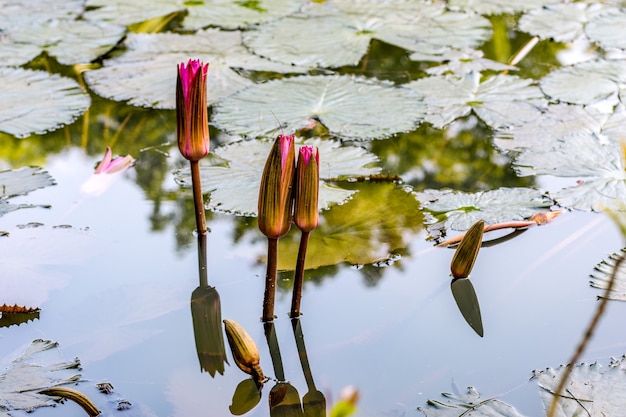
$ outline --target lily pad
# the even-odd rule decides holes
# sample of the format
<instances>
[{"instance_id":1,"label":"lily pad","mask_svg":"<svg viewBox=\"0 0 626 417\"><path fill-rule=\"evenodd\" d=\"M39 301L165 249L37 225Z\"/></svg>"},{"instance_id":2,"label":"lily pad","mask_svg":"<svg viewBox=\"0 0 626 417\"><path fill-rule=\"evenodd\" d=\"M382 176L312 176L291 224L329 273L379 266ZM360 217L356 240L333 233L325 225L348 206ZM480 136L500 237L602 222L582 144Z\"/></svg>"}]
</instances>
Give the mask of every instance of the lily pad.
<instances>
[{"instance_id":1,"label":"lily pad","mask_svg":"<svg viewBox=\"0 0 626 417\"><path fill-rule=\"evenodd\" d=\"M405 253L410 241L422 230L422 216L418 209L418 205L406 190L392 183L366 183L358 185L359 194L341 206L337 206L320 214L320 225L310 234L305 265L305 269L314 269L319 267L347 263L353 265L379 264ZM299 245L300 235L296 230L280 240L278 266L279 270L291 270L295 268Z\"/></svg>"},{"instance_id":2,"label":"lily pad","mask_svg":"<svg viewBox=\"0 0 626 417\"><path fill-rule=\"evenodd\" d=\"M488 225L502 222L523 220L528 218L538 211L548 211L553 203L543 192L529 188L500 188L500 189L471 193L456 192L449 190L427 190L415 193L415 197L421 204L422 209L426 215L425 222L428 226L429 233L435 237L436 232L442 229L463 231L468 229L479 220L483 220Z\"/></svg>"},{"instance_id":3,"label":"lily pad","mask_svg":"<svg viewBox=\"0 0 626 417\"><path fill-rule=\"evenodd\" d=\"M596 60L592 61L586 61L566 67L562 67L545 76L540 82L540 86L544 93L553 99L575 104L590 105L609 99L609 103L614 105L619 102L626 86L626 63L622 60Z\"/></svg>"},{"instance_id":4,"label":"lily pad","mask_svg":"<svg viewBox=\"0 0 626 417\"><path fill-rule=\"evenodd\" d=\"M626 249L622 249L620 253L614 253L604 260L595 266L594 271L591 275L591 279L590 283L592 287L604 290L608 287L611 276L615 270L618 258L624 257L626 253ZM626 301L626 263L622 262L616 273L615 279L613 284L612 291L608 294L608 298L612 300Z\"/></svg>"},{"instance_id":5,"label":"lily pad","mask_svg":"<svg viewBox=\"0 0 626 417\"><path fill-rule=\"evenodd\" d=\"M179 12L184 10L182 2L169 0L136 0L132 1L114 0L87 0L85 5L88 10L85 14L85 18L96 21L116 22L125 26L168 15L175 12Z\"/></svg>"},{"instance_id":6,"label":"lily pad","mask_svg":"<svg viewBox=\"0 0 626 417\"><path fill-rule=\"evenodd\" d=\"M613 48L626 49L626 40L620 35L626 23L626 14L623 9L605 7L602 13L597 13L586 26L585 31L589 39L596 42L601 46L605 48Z\"/></svg>"},{"instance_id":7,"label":"lily pad","mask_svg":"<svg viewBox=\"0 0 626 417\"><path fill-rule=\"evenodd\" d=\"M517 70L517 67L484 58L482 51L469 49L464 50L454 49L449 49L433 54L414 53L409 56L410 60L422 61L445 62L442 65L429 68L424 72L433 75L455 74L459 76L463 76L472 72L479 73L486 70L501 71L512 71Z\"/></svg>"},{"instance_id":8,"label":"lily pad","mask_svg":"<svg viewBox=\"0 0 626 417\"><path fill-rule=\"evenodd\" d=\"M104 67L84 73L85 79L91 88L101 96L120 101L128 101L131 105L154 108L167 109L175 108L176 69L178 64L191 58L200 59L210 64L207 79L207 100L210 105L252 84L250 80L238 74L233 68L240 68L259 71L292 72L299 72L298 68L268 61L252 54L241 44L241 31L223 31L216 29L209 29L192 35L185 35L170 33L148 34L129 34L125 42L126 52L116 57L104 62Z\"/></svg>"},{"instance_id":9,"label":"lily pad","mask_svg":"<svg viewBox=\"0 0 626 417\"><path fill-rule=\"evenodd\" d=\"M531 10L538 8L545 7L550 4L557 4L561 2L561 0L533 0L521 2L516 0L448 0L447 4L451 9L456 10L472 11L481 14L512 14L524 11Z\"/></svg>"},{"instance_id":10,"label":"lily pad","mask_svg":"<svg viewBox=\"0 0 626 417\"><path fill-rule=\"evenodd\" d=\"M256 216L260 181L266 159L272 145L272 141L257 140L237 142L214 149L211 153L222 159L211 166L201 165L202 191L212 193L208 205L210 209L246 216ZM319 147L320 177L319 205L320 209L328 208L331 204L340 204L349 199L355 191L340 188L329 183L329 180L345 179L378 173L380 168L372 165L377 162L377 157L360 147L342 146L339 142L317 139L308 139L301 144ZM176 180L180 185L191 186L190 173L187 168L176 173Z\"/></svg>"},{"instance_id":11,"label":"lily pad","mask_svg":"<svg viewBox=\"0 0 626 417\"><path fill-rule=\"evenodd\" d=\"M14 170L0 171L0 216L12 211L23 208L35 207L36 206L25 204L10 204L8 200L12 197L21 195L25 195L32 191L57 184L48 172L36 167L24 167Z\"/></svg>"},{"instance_id":12,"label":"lily pad","mask_svg":"<svg viewBox=\"0 0 626 417\"><path fill-rule=\"evenodd\" d=\"M86 111L90 104L90 99L77 82L71 79L47 72L30 70L20 68L0 67L0 83L4 86L0 91L0 102L4 104L0 108L0 130L18 137L25 137L31 134L42 134L72 122Z\"/></svg>"},{"instance_id":13,"label":"lily pad","mask_svg":"<svg viewBox=\"0 0 626 417\"><path fill-rule=\"evenodd\" d=\"M626 369L624 365L624 356L618 359L612 359L609 364L605 367L597 363L561 366L555 369L549 368L539 371L534 371L534 376L540 389L540 395L545 408L548 409L554 397L554 393L567 367L574 366L567 384L567 388L558 399L556 417L585 416L605 416L621 415L626 405ZM584 410L580 406L584 404Z\"/></svg>"},{"instance_id":14,"label":"lily pad","mask_svg":"<svg viewBox=\"0 0 626 417\"><path fill-rule=\"evenodd\" d=\"M506 75L496 75L481 81L479 73L471 72L462 76L451 75L427 77L409 83L405 86L422 94L428 111L424 119L438 128L442 128L458 118L469 115L472 111L488 125L494 128L503 127L536 120L541 115L541 110L546 104L544 97L538 87L534 85L532 80Z\"/></svg>"},{"instance_id":15,"label":"lily pad","mask_svg":"<svg viewBox=\"0 0 626 417\"><path fill-rule=\"evenodd\" d=\"M271 81L248 88L220 102L214 109L213 122L219 128L248 137L256 137L272 135L282 130L294 131L307 127L312 118L317 119L334 135L355 140L387 137L395 133L414 129L426 111L419 95L411 90L397 87L384 83L346 76L302 76ZM282 123L282 127L277 125L276 119Z\"/></svg>"},{"instance_id":16,"label":"lily pad","mask_svg":"<svg viewBox=\"0 0 626 417\"><path fill-rule=\"evenodd\" d=\"M339 0L330 0L319 4L311 3L305 11L264 25L245 34L245 44L257 53L277 61L292 64L325 67L336 67L346 65L355 65L367 51L370 41L376 39L414 51L430 51L440 48L448 49L449 45L472 48L487 40L491 34L489 20L474 14L450 12L443 3L409 2L402 0L382 1L374 0L355 1ZM304 24L315 28L315 36L301 29Z\"/></svg>"},{"instance_id":17,"label":"lily pad","mask_svg":"<svg viewBox=\"0 0 626 417\"><path fill-rule=\"evenodd\" d=\"M58 344L50 341L38 339L33 342L23 355L13 360L9 368L0 374L0 415L11 416L11 411L18 410L32 411L37 408L54 405L50 397L37 392L43 389L66 384L75 383L81 376L77 373L80 368L80 363L77 359L67 362L60 362L56 360L46 359L46 351L56 348Z\"/></svg>"},{"instance_id":18,"label":"lily pad","mask_svg":"<svg viewBox=\"0 0 626 417\"><path fill-rule=\"evenodd\" d=\"M553 4L534 8L520 18L519 25L520 30L529 33L542 39L553 39L560 42L572 42L584 34L585 25L598 11L598 9L603 9L607 6L597 4L593 5L583 2L576 2L561 4Z\"/></svg>"},{"instance_id":19,"label":"lily pad","mask_svg":"<svg viewBox=\"0 0 626 417\"><path fill-rule=\"evenodd\" d=\"M97 22L83 19L82 14L84 10L83 2L79 0L42 0L35 2L18 2L3 0L0 3L0 28L2 35L0 54L1 65L14 66L24 65L44 51L53 56L62 64L69 65L90 62L112 49L124 35L125 27L109 22ZM2 85L9 85L3 81Z\"/></svg>"},{"instance_id":20,"label":"lily pad","mask_svg":"<svg viewBox=\"0 0 626 417\"><path fill-rule=\"evenodd\" d=\"M442 393L443 400L434 400L428 399L426 407L418 407L419 411L423 412L426 417L457 417L461 416L484 417L524 417L511 406L495 398L483 398L474 387L468 387L466 393L462 394L454 393Z\"/></svg>"}]
</instances>

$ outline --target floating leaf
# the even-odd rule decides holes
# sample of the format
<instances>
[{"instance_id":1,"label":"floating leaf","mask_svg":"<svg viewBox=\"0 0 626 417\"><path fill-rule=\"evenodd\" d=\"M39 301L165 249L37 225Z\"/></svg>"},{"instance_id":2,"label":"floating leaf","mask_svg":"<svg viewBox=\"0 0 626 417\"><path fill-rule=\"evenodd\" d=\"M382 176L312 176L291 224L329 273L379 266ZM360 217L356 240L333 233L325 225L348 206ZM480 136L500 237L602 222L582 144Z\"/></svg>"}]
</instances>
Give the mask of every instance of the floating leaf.
<instances>
[{"instance_id":1,"label":"floating leaf","mask_svg":"<svg viewBox=\"0 0 626 417\"><path fill-rule=\"evenodd\" d=\"M88 10L85 14L85 17L91 20L98 21L115 22L126 26L184 10L180 3L172 0L135 0L131 1L117 0L87 0L85 5Z\"/></svg>"},{"instance_id":2,"label":"floating leaf","mask_svg":"<svg viewBox=\"0 0 626 417\"><path fill-rule=\"evenodd\" d=\"M318 119L332 134L351 139L385 138L395 133L414 129L425 111L419 96L410 90L347 76L303 76L276 80L254 86L238 93L220 102L216 107L213 114L213 123L222 129L249 137L256 137L274 134L282 129L286 131L295 131L308 126L312 118ZM284 125L277 127L276 118Z\"/></svg>"},{"instance_id":3,"label":"floating leaf","mask_svg":"<svg viewBox=\"0 0 626 417\"><path fill-rule=\"evenodd\" d=\"M626 369L624 365L624 355L619 359L612 359L607 367L603 367L597 363L588 364L582 363L574 366L565 391L561 393L558 401L556 417L584 416L618 416L622 414L626 404ZM540 389L540 396L546 409L548 409L554 397L554 393L567 367L573 366L571 365L532 371Z\"/></svg>"},{"instance_id":4,"label":"floating leaf","mask_svg":"<svg viewBox=\"0 0 626 417\"><path fill-rule=\"evenodd\" d=\"M427 214L426 221L430 235L434 235L439 229L456 230L466 230L479 220L484 220L486 224L500 223L510 221L523 220L530 217L537 211L547 211L553 203L545 194L537 190L529 188L500 188L500 189L471 193L456 192L449 190L427 190L415 193L415 197L421 203L422 209Z\"/></svg>"},{"instance_id":5,"label":"floating leaf","mask_svg":"<svg viewBox=\"0 0 626 417\"><path fill-rule=\"evenodd\" d=\"M120 101L128 100L129 104L146 107L168 109L175 109L176 66L181 62L185 62L191 58L199 59L210 64L207 78L207 102L211 104L252 84L250 80L239 75L233 68L240 68L259 71L294 72L302 71L295 67L274 63L251 54L241 43L241 31L223 31L216 29L210 29L191 35L185 35L170 33L148 34L129 34L125 42L126 52L103 63L105 67L83 73L90 87L101 96Z\"/></svg>"},{"instance_id":6,"label":"floating leaf","mask_svg":"<svg viewBox=\"0 0 626 417\"><path fill-rule=\"evenodd\" d=\"M380 264L406 252L409 243L422 228L422 216L417 208L417 204L406 190L392 183L361 183L356 185L360 192L348 202L321 213L319 225L310 235L305 264L305 269L313 269L323 266L347 263L354 265ZM293 270L296 263L300 238L300 234L294 231L279 240L279 252L278 269L283 270Z\"/></svg>"},{"instance_id":7,"label":"floating leaf","mask_svg":"<svg viewBox=\"0 0 626 417\"><path fill-rule=\"evenodd\" d=\"M520 18L519 25L520 30L526 32L544 39L553 39L560 42L572 42L584 34L584 29L585 25L593 16L597 12L598 8L604 8L605 6L596 4L592 5L582 2L546 5L542 7L534 8Z\"/></svg>"},{"instance_id":8,"label":"floating leaf","mask_svg":"<svg viewBox=\"0 0 626 417\"><path fill-rule=\"evenodd\" d=\"M0 100L3 104L0 110L0 130L18 137L24 137L34 133L41 134L72 122L79 116L83 114L90 104L90 98L75 80L41 71L36 71L19 68L0 67L0 83L3 87L0 91Z\"/></svg>"},{"instance_id":9,"label":"floating leaf","mask_svg":"<svg viewBox=\"0 0 626 417\"><path fill-rule=\"evenodd\" d=\"M353 1L341 0L332 0L319 4L312 3L305 11L264 25L244 35L244 43L258 54L280 62L299 65L326 67L336 67L346 65L356 65L367 51L370 41L375 38L413 51L430 52L436 49L449 49L449 45L471 48L476 46L489 38L491 32L489 22L481 16L447 11L445 4L395 0L383 2L376 0ZM315 27L315 36L302 29L304 25Z\"/></svg>"},{"instance_id":10,"label":"floating leaf","mask_svg":"<svg viewBox=\"0 0 626 417\"><path fill-rule=\"evenodd\" d=\"M501 71L507 71L517 70L517 67L505 64L484 58L482 51L469 49L465 50L449 49L434 54L414 53L409 56L410 60L421 61L426 61L445 62L441 65L427 69L426 73L433 75L444 75L450 73L460 76L471 73L480 73L486 70Z\"/></svg>"},{"instance_id":11,"label":"floating leaf","mask_svg":"<svg viewBox=\"0 0 626 417\"><path fill-rule=\"evenodd\" d=\"M595 104L603 100L610 99L609 103L616 104L621 100L621 95L626 85L626 62L622 60L596 60L587 61L554 70L543 78L540 82L540 86L546 95L554 99L569 103L585 105Z\"/></svg>"},{"instance_id":12,"label":"floating leaf","mask_svg":"<svg viewBox=\"0 0 626 417\"><path fill-rule=\"evenodd\" d=\"M0 2L0 27L2 34L0 53L0 62L6 66L15 66L24 65L45 51L63 64L68 65L90 62L112 49L124 35L125 27L113 23L89 21L81 18L84 10L82 2L78 0L42 0L35 2L15 2L4 0ZM3 81L2 86L11 85Z\"/></svg>"},{"instance_id":13,"label":"floating leaf","mask_svg":"<svg viewBox=\"0 0 626 417\"><path fill-rule=\"evenodd\" d=\"M622 33L623 29L626 24L626 15L623 9L605 7L599 10L586 26L585 31L589 39L596 42L605 48L615 48L626 49L626 41Z\"/></svg>"},{"instance_id":14,"label":"floating leaf","mask_svg":"<svg viewBox=\"0 0 626 417\"><path fill-rule=\"evenodd\" d=\"M418 407L418 410L423 412L426 417L457 417L461 416L482 417L524 417L511 406L495 398L482 398L476 389L472 387L468 387L465 394L442 393L444 400L427 400L427 407Z\"/></svg>"},{"instance_id":15,"label":"floating leaf","mask_svg":"<svg viewBox=\"0 0 626 417\"><path fill-rule=\"evenodd\" d=\"M560 3L561 0L532 0L521 2L514 0L448 0L447 2L448 6L454 10L459 9L467 11L472 11L481 14L512 14L523 11L532 10L538 8L545 7L550 4Z\"/></svg>"},{"instance_id":16,"label":"floating leaf","mask_svg":"<svg viewBox=\"0 0 626 417\"><path fill-rule=\"evenodd\" d=\"M42 389L76 382L81 375L75 373L80 367L79 359L69 362L62 362L46 360L47 364L42 364L43 352L56 348L58 343L39 339L32 342L24 354L14 360L6 371L0 374L0 416L5 411L7 416L13 410L22 410L31 411L39 407L50 406L54 404L48 396L37 393Z\"/></svg>"},{"instance_id":17,"label":"floating leaf","mask_svg":"<svg viewBox=\"0 0 626 417\"><path fill-rule=\"evenodd\" d=\"M57 184L48 172L36 167L23 167L15 170L0 171L0 216L12 211L23 208L28 208L35 207L34 205L22 204L17 205L8 203L9 198L21 195L25 195L34 190Z\"/></svg>"},{"instance_id":18,"label":"floating leaf","mask_svg":"<svg viewBox=\"0 0 626 417\"><path fill-rule=\"evenodd\" d=\"M622 249L621 252L612 254L606 259L595 266L594 271L591 275L591 279L590 283L592 287L604 290L608 289L609 282L617 264L617 260L626 255L626 249ZM607 297L612 300L626 301L626 263L622 262L616 274L611 293Z\"/></svg>"},{"instance_id":19,"label":"floating leaf","mask_svg":"<svg viewBox=\"0 0 626 417\"><path fill-rule=\"evenodd\" d=\"M214 149L211 153L224 161L221 165L201 166L202 189L206 192L212 192L208 206L212 209L247 216L256 216L261 173L273 142L262 140L237 142ZM341 146L339 142L317 139L309 139L302 143L306 145L317 146L319 150L321 184L319 192L319 205L321 209L327 208L332 204L343 203L356 191L342 189L327 183L328 180L353 178L359 176L366 176L379 172L380 168L371 166L378 160L374 155L359 147L349 146ZM182 185L191 185L189 169L177 173L176 181Z\"/></svg>"},{"instance_id":20,"label":"floating leaf","mask_svg":"<svg viewBox=\"0 0 626 417\"><path fill-rule=\"evenodd\" d=\"M494 128L503 127L536 120L541 115L541 110L545 105L545 101L541 92L530 80L508 75L498 75L487 78L481 82L479 73L471 72L461 77L452 75L427 77L408 83L406 87L413 89L423 95L427 110L425 120L431 123L438 128L442 128L458 118L466 116L472 111L488 125Z\"/></svg>"}]
</instances>

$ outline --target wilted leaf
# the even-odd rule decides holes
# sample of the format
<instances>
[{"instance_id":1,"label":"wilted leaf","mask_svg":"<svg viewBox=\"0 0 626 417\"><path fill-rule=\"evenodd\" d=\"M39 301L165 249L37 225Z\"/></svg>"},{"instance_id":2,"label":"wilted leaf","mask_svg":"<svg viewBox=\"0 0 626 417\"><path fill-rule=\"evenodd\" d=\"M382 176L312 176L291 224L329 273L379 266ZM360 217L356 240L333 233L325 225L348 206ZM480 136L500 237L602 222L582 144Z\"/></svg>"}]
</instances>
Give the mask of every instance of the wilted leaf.
<instances>
[{"instance_id":1,"label":"wilted leaf","mask_svg":"<svg viewBox=\"0 0 626 417\"><path fill-rule=\"evenodd\" d=\"M622 249L620 253L614 253L604 260L595 266L594 271L591 275L591 279L590 283L592 287L604 290L608 289L609 282L617 264L617 260L626 255L626 249ZM611 293L607 297L612 300L626 301L626 263L622 262L618 270L617 270ZM605 295L603 291L602 296Z\"/></svg>"},{"instance_id":2,"label":"wilted leaf","mask_svg":"<svg viewBox=\"0 0 626 417\"><path fill-rule=\"evenodd\" d=\"M448 0L447 5L454 10L459 9L467 11L473 11L480 14L512 14L523 11L532 10L538 8L545 7L550 4L555 4L560 3L561 0L531 0L522 2L514 0Z\"/></svg>"},{"instance_id":3,"label":"wilted leaf","mask_svg":"<svg viewBox=\"0 0 626 417\"><path fill-rule=\"evenodd\" d=\"M83 73L90 87L101 96L120 101L128 100L130 105L166 109L175 109L176 68L179 63L186 62L191 58L200 59L210 64L207 79L207 102L211 104L253 83L240 75L232 68L240 68L261 71L290 72L300 72L298 68L268 61L250 53L241 43L241 31L223 31L216 29L210 29L190 35L184 35L172 33L146 34L129 33L125 41L126 52L103 63L105 67Z\"/></svg>"},{"instance_id":4,"label":"wilted leaf","mask_svg":"<svg viewBox=\"0 0 626 417\"><path fill-rule=\"evenodd\" d=\"M237 142L214 149L211 153L222 159L212 166L201 165L202 188L204 192L212 192L208 205L212 209L247 216L256 216L260 182L264 165L272 145L271 141L256 140ZM335 179L344 179L370 175L379 172L380 168L372 165L378 160L374 155L359 147L349 146L341 146L339 142L316 139L308 139L301 144L317 146L319 150L321 184L319 192L319 209L328 208L331 204L344 203L355 191L339 188L326 182ZM189 169L176 173L176 180L180 185L191 186Z\"/></svg>"},{"instance_id":5,"label":"wilted leaf","mask_svg":"<svg viewBox=\"0 0 626 417\"><path fill-rule=\"evenodd\" d=\"M4 410L9 415L11 410L22 410L31 411L40 407L53 405L48 396L37 393L42 389L76 382L80 376L77 372L80 367L80 362L76 359L70 362L60 362L56 360L45 359L44 352L57 347L57 343L40 339L34 341L23 355L13 360L9 368L0 375L0 416Z\"/></svg>"},{"instance_id":6,"label":"wilted leaf","mask_svg":"<svg viewBox=\"0 0 626 417\"><path fill-rule=\"evenodd\" d=\"M112 23L91 21L83 18L84 6L81 0L39 0L35 2L18 2L7 0L1 0L0 5L0 28L2 35L0 54L0 62L6 66L19 66L27 63L44 51L53 56L62 64L69 65L90 62L112 49L123 36L125 32L125 27ZM2 86L9 86L9 82L3 81Z\"/></svg>"},{"instance_id":7,"label":"wilted leaf","mask_svg":"<svg viewBox=\"0 0 626 417\"><path fill-rule=\"evenodd\" d=\"M612 359L606 368L597 363L588 364L582 363L574 366L566 386L567 388L561 395L558 401L556 417L587 416L618 416L622 414L626 404L626 370L624 366L624 356L619 359ZM540 389L540 396L546 409L550 406L556 389L566 368L572 364L555 369L551 368L534 372L534 376Z\"/></svg>"},{"instance_id":8,"label":"wilted leaf","mask_svg":"<svg viewBox=\"0 0 626 417\"><path fill-rule=\"evenodd\" d=\"M452 230L468 230L471 225L480 220L484 220L486 224L490 224L528 219L537 211L547 211L554 202L540 191L529 188L500 188L500 189L471 193L456 192L449 190L427 190L415 193L415 198L420 202L422 209L426 214L426 223L430 234L435 237L441 229Z\"/></svg>"},{"instance_id":9,"label":"wilted leaf","mask_svg":"<svg viewBox=\"0 0 626 417\"><path fill-rule=\"evenodd\" d=\"M280 62L299 65L326 67L334 67L357 64L366 52L370 42L373 38L414 51L429 52L454 45L458 48L473 47L488 39L491 33L489 21L475 14L448 12L444 4L420 2L366 0L357 2L342 0L330 0L319 4L311 3L304 12L260 26L257 30L246 32L243 42L258 54ZM301 27L305 25L315 28L315 37Z\"/></svg>"},{"instance_id":10,"label":"wilted leaf","mask_svg":"<svg viewBox=\"0 0 626 417\"><path fill-rule=\"evenodd\" d=\"M406 87L413 89L423 95L427 110L425 120L431 123L438 128L442 128L458 118L466 116L472 111L488 125L494 128L503 127L533 121L537 119L546 103L539 88L533 85L531 80L508 75L495 75L480 82L480 73L472 72L461 76L452 75L427 77L408 83Z\"/></svg>"},{"instance_id":11,"label":"wilted leaf","mask_svg":"<svg viewBox=\"0 0 626 417\"><path fill-rule=\"evenodd\" d=\"M354 265L362 265L385 262L397 255L406 252L409 243L422 228L422 217L412 196L396 184L384 183L364 183L358 185L359 193L352 199L344 204L321 213L319 226L310 234L305 265L305 269L313 269L323 266L347 263ZM278 266L279 270L291 270L295 269L300 237L300 233L294 232L280 239Z\"/></svg>"},{"instance_id":12,"label":"wilted leaf","mask_svg":"<svg viewBox=\"0 0 626 417\"><path fill-rule=\"evenodd\" d=\"M593 61L586 61L569 66L559 68L546 75L540 82L540 86L544 93L553 99L575 104L590 105L609 99L609 103L615 105L621 100L621 96L626 85L626 62L622 60L595 60Z\"/></svg>"},{"instance_id":13,"label":"wilted leaf","mask_svg":"<svg viewBox=\"0 0 626 417\"><path fill-rule=\"evenodd\" d=\"M46 72L29 70L20 68L0 67L0 83L3 87L0 91L0 103L4 103L0 108L0 130L18 137L24 137L34 133L40 134L55 129L72 122L79 116L83 114L90 104L90 99L76 81L56 74L50 74Z\"/></svg>"},{"instance_id":14,"label":"wilted leaf","mask_svg":"<svg viewBox=\"0 0 626 417\"><path fill-rule=\"evenodd\" d=\"M511 406L497 399L493 398L483 399L475 388L469 386L465 394L442 393L444 400L427 400L427 407L418 407L418 410L423 412L426 417L458 417L462 416L467 417L524 417Z\"/></svg>"},{"instance_id":15,"label":"wilted leaf","mask_svg":"<svg viewBox=\"0 0 626 417\"><path fill-rule=\"evenodd\" d=\"M286 131L294 131L307 127L312 118L317 119L334 135L356 140L387 137L395 133L412 130L424 114L424 107L419 96L411 90L348 76L303 76L276 80L248 88L218 103L213 114L213 123L224 130L250 137L257 137L274 134L282 129ZM284 125L278 127L276 119Z\"/></svg>"}]
</instances>

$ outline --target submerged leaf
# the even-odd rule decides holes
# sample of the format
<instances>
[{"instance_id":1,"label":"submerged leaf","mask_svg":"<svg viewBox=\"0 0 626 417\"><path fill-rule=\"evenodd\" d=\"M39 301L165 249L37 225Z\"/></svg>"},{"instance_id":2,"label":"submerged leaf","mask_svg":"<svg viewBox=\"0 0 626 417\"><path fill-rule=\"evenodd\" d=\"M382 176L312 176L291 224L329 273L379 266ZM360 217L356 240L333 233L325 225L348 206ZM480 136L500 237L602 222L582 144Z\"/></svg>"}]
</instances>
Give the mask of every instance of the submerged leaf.
<instances>
[{"instance_id":1,"label":"submerged leaf","mask_svg":"<svg viewBox=\"0 0 626 417\"><path fill-rule=\"evenodd\" d=\"M480 82L480 73L471 72L460 76L452 75L427 77L409 83L405 86L423 94L427 110L425 120L431 123L438 128L443 128L458 118L466 116L472 111L488 125L494 128L503 127L533 121L537 119L546 103L539 88L532 84L532 80L506 75L495 75Z\"/></svg>"},{"instance_id":2,"label":"submerged leaf","mask_svg":"<svg viewBox=\"0 0 626 417\"><path fill-rule=\"evenodd\" d=\"M206 192L212 192L208 207L212 209L247 216L256 216L257 210L259 186L264 165L272 145L271 141L256 140L235 142L215 149L211 153L222 160L211 166L201 165L202 189ZM320 173L319 208L324 209L333 204L340 204L349 199L355 191L339 188L329 183L330 180L341 180L378 173L381 169L373 165L377 162L377 157L360 147L350 146L342 146L339 142L317 139L309 139L300 144L318 147L321 162ZM176 173L176 180L180 185L191 186L189 169Z\"/></svg>"},{"instance_id":3,"label":"submerged leaf","mask_svg":"<svg viewBox=\"0 0 626 417\"><path fill-rule=\"evenodd\" d=\"M575 365L567 384L567 388L558 399L557 412L555 416L559 417L582 416L617 416L622 414L626 404L626 368L624 364L625 357L623 356L619 359L613 359L605 368L597 363L588 364L584 363ZM567 367L573 366L572 364L555 368L549 368L540 371L536 370L533 373L540 390L540 396L546 409L548 409L554 397L554 393Z\"/></svg>"},{"instance_id":4,"label":"submerged leaf","mask_svg":"<svg viewBox=\"0 0 626 417\"><path fill-rule=\"evenodd\" d=\"M68 362L62 362L46 360L43 352L48 351L57 347L57 343L39 339L33 342L22 356L15 359L7 370L0 374L0 416L3 411L8 412L12 410L22 410L31 411L40 407L53 405L48 396L37 393L42 389L76 382L81 375L77 373L80 368L80 363L78 359ZM44 365L41 360L46 361Z\"/></svg>"},{"instance_id":5,"label":"submerged leaf","mask_svg":"<svg viewBox=\"0 0 626 417\"><path fill-rule=\"evenodd\" d=\"M209 29L190 35L184 35L172 33L144 34L129 33L125 41L126 52L114 58L105 61L102 68L86 72L84 76L90 87L101 96L116 100L126 100L133 105L154 108L171 109L175 108L176 66L181 62L185 62L191 57L209 63L210 67L207 77L207 102L211 104L252 84L250 80L239 75L233 68L240 68L259 71L296 72L302 71L296 67L271 62L250 53L241 43L241 31L223 31L216 29Z\"/></svg>"},{"instance_id":6,"label":"submerged leaf","mask_svg":"<svg viewBox=\"0 0 626 417\"><path fill-rule=\"evenodd\" d=\"M500 223L527 219L539 211L547 211L554 202L540 191L529 188L501 188L499 189L473 193L456 192L449 190L427 190L415 193L415 197L420 203L423 211L427 214L426 221L430 235L436 237L438 231L440 234L442 229L451 230L468 230L471 225L480 220L484 220L486 224Z\"/></svg>"},{"instance_id":7,"label":"submerged leaf","mask_svg":"<svg viewBox=\"0 0 626 417\"><path fill-rule=\"evenodd\" d=\"M308 126L312 118L317 119L334 135L356 140L388 137L397 132L408 131L416 127L424 112L424 107L419 96L411 90L348 76L303 76L276 80L248 88L220 102L213 111L213 124L222 129L249 137L258 137L277 133L281 131L296 131ZM276 118L284 125L276 126Z\"/></svg>"},{"instance_id":8,"label":"submerged leaf","mask_svg":"<svg viewBox=\"0 0 626 417\"><path fill-rule=\"evenodd\" d=\"M58 128L73 121L79 116L83 114L90 104L90 99L76 81L56 74L19 68L0 67L0 83L3 87L0 91L0 102L4 104L0 108L0 130L18 137L24 137L34 133L41 134Z\"/></svg>"},{"instance_id":9,"label":"submerged leaf","mask_svg":"<svg viewBox=\"0 0 626 417\"><path fill-rule=\"evenodd\" d=\"M458 417L463 415L474 417L524 417L511 406L495 398L491 398L483 399L475 388L469 386L465 394L442 393L444 400L427 400L427 407L418 407L418 410L423 412L426 417Z\"/></svg>"},{"instance_id":10,"label":"submerged leaf","mask_svg":"<svg viewBox=\"0 0 626 417\"><path fill-rule=\"evenodd\" d=\"M594 271L591 275L590 285L595 288L605 290L608 288L609 282L613 273L616 274L611 293L607 297L612 300L626 301L626 263L622 262L618 270L615 272L615 268L617 265L617 260L626 255L626 249L622 249L621 252L612 254L606 259L597 264L594 268Z\"/></svg>"}]
</instances>

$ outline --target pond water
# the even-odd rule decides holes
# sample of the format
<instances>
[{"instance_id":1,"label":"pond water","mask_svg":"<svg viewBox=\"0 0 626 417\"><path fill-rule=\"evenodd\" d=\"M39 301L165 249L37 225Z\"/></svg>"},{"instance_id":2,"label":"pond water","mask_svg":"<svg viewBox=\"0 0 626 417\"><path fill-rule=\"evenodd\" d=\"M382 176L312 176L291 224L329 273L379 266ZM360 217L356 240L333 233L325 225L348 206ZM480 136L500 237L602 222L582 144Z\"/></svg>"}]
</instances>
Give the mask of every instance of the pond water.
<instances>
[{"instance_id":1,"label":"pond water","mask_svg":"<svg viewBox=\"0 0 626 417\"><path fill-rule=\"evenodd\" d=\"M354 386L360 393L357 416L412 416L441 393L475 387L483 398L497 397L528 417L545 413L531 371L566 364L598 304L599 290L589 288L589 277L595 265L623 247L623 237L610 217L598 212L567 210L549 224L531 228L509 240L482 248L470 277L480 305L484 337L477 335L461 314L451 291L450 263L454 250L435 246L428 236L417 200L408 191L451 188L465 193L511 186L553 190L571 186L586 175L565 179L541 175L518 177L511 167L511 155L497 152L492 145L493 130L472 114L441 130L426 124L384 140L357 142L349 137L342 146L358 145L380 158L381 172L403 181L333 181L346 189L360 191L349 201L328 210L323 220L336 229L321 227L311 233L319 252L319 268L307 270L297 336L288 315L291 303L292 271L280 272L274 327L280 358L269 348L261 318L265 274L266 241L251 218L207 210L206 264L208 285L219 295L221 318L239 321L259 346L264 373L274 379L282 372L304 401L318 389L329 406L336 402L343 387ZM0 168L13 169L30 165L43 167L57 184L9 199L12 204L50 205L13 211L0 217L0 229L10 234L0 238L0 303L40 307L39 317L26 323L0 328L0 369L4 369L36 339L56 340L59 360L81 359L83 381L76 386L103 406L107 398L93 390L94 383L110 382L120 396L130 401L137 416L227 416L237 385L248 377L236 367L226 343L228 365L221 376L203 371L195 341L202 331L192 318L191 298L203 281L190 191L176 183L176 171L187 166L177 150L173 110L149 110L100 98L92 92L89 111L72 124L47 134L18 139L5 133L0 138ZM340 71L404 82L422 76L427 64L408 61L404 50L374 39L367 58ZM582 360L604 364L626 353L622 331L626 305L612 300ZM135 156L137 166L110 178L100 194L80 191L90 178L107 145L117 154ZM538 78L556 65L556 51L565 45L545 42L520 66L522 74ZM524 44L530 36L511 33L504 48L496 35L482 46L487 56L495 60ZM36 415L84 416L79 406L69 403L56 408L36 409ZM261 401L246 416L269 416L268 395L276 383L272 378L263 388ZM294 226L280 250L291 257L300 234ZM35 69L48 64L54 70L69 72L45 55L28 64ZM212 126L212 147L227 144L234 139ZM512 17L491 18L497 34L506 33ZM344 260L333 263L320 247ZM351 234L342 235L344 224L351 224ZM353 259L370 259L354 266Z\"/></svg>"}]
</instances>

